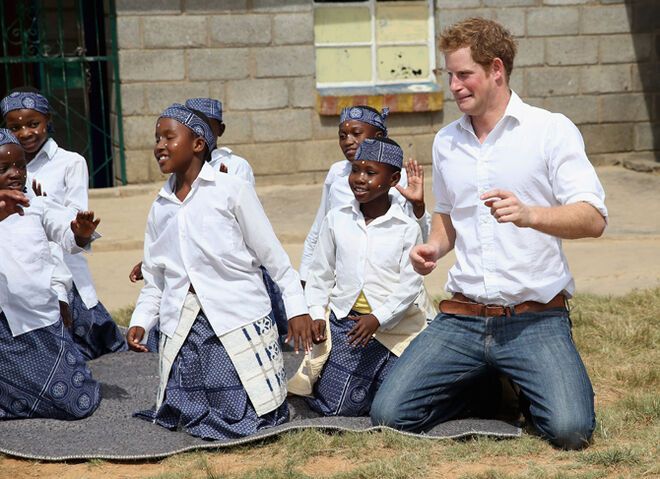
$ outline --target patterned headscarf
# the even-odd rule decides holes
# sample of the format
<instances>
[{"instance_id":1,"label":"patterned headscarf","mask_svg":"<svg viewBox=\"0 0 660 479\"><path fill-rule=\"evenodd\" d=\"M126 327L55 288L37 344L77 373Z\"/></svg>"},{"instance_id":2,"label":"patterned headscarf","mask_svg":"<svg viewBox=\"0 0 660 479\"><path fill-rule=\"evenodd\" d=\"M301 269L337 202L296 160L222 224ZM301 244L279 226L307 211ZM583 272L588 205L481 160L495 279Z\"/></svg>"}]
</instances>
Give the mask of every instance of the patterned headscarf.
<instances>
[{"instance_id":1,"label":"patterned headscarf","mask_svg":"<svg viewBox=\"0 0 660 479\"><path fill-rule=\"evenodd\" d=\"M399 169L403 168L403 151L399 145L386 142L379 139L365 139L358 148L355 155L355 161L361 160L372 161L389 164Z\"/></svg>"},{"instance_id":2,"label":"patterned headscarf","mask_svg":"<svg viewBox=\"0 0 660 479\"><path fill-rule=\"evenodd\" d=\"M210 118L215 119L222 122L222 103L218 100L213 99L209 98L193 98L186 100L185 105L186 107L200 111Z\"/></svg>"},{"instance_id":3,"label":"patterned headscarf","mask_svg":"<svg viewBox=\"0 0 660 479\"><path fill-rule=\"evenodd\" d=\"M210 152L216 148L216 137L213 133L209 124L192 111L190 108L180 104L174 103L163 111L160 117L171 118L179 122L189 128L197 135L202 137L206 143Z\"/></svg>"},{"instance_id":4,"label":"patterned headscarf","mask_svg":"<svg viewBox=\"0 0 660 479\"><path fill-rule=\"evenodd\" d=\"M381 113L379 113L363 106L354 106L352 107L344 108L340 114L340 124L346 121L355 120L369 124L383 131L386 137L387 135L387 128L385 124L385 120L389 114L389 108L384 108Z\"/></svg>"},{"instance_id":5,"label":"patterned headscarf","mask_svg":"<svg viewBox=\"0 0 660 479\"><path fill-rule=\"evenodd\" d=\"M0 109L4 118L8 112L19 109L29 109L37 111L45 115L50 114L50 106L48 101L44 96L39 93L33 92L14 92L3 98L0 104Z\"/></svg>"},{"instance_id":6,"label":"patterned headscarf","mask_svg":"<svg viewBox=\"0 0 660 479\"><path fill-rule=\"evenodd\" d=\"M8 144L16 144L20 146L20 142L17 139L12 133L9 129L1 128L0 129L0 146L2 146Z\"/></svg>"}]
</instances>

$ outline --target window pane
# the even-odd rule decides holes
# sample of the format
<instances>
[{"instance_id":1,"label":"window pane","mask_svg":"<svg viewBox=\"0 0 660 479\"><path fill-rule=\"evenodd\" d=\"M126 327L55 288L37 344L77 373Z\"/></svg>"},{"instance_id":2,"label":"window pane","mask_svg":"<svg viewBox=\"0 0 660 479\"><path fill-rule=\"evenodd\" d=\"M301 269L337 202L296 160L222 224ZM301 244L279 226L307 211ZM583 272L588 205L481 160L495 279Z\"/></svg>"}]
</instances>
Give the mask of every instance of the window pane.
<instances>
[{"instance_id":1,"label":"window pane","mask_svg":"<svg viewBox=\"0 0 660 479\"><path fill-rule=\"evenodd\" d=\"M355 82L371 81L372 77L371 70L371 51L370 47L352 47L342 48L316 48L316 77L318 83Z\"/></svg>"},{"instance_id":2,"label":"window pane","mask_svg":"<svg viewBox=\"0 0 660 479\"><path fill-rule=\"evenodd\" d=\"M429 75L429 54L427 46L390 46L386 47L379 47L377 51L378 79L382 81L411 80L417 79L422 80L427 79Z\"/></svg>"},{"instance_id":3,"label":"window pane","mask_svg":"<svg viewBox=\"0 0 660 479\"><path fill-rule=\"evenodd\" d=\"M316 43L340 43L371 42L371 32L370 13L367 7L344 7L315 8L314 13L314 31Z\"/></svg>"},{"instance_id":4,"label":"window pane","mask_svg":"<svg viewBox=\"0 0 660 479\"><path fill-rule=\"evenodd\" d=\"M384 3L377 4L376 11L376 38L379 43L385 42L420 41L426 42L428 38L428 3L424 1L420 2L390 3Z\"/></svg>"}]
</instances>

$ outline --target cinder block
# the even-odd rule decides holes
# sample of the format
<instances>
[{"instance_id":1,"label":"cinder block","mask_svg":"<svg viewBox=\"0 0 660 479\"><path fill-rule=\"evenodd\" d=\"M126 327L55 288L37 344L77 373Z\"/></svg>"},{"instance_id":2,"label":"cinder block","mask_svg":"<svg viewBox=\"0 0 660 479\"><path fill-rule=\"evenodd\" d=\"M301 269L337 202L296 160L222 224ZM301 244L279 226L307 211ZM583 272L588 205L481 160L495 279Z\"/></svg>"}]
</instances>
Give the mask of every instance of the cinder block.
<instances>
[{"instance_id":1,"label":"cinder block","mask_svg":"<svg viewBox=\"0 0 660 479\"><path fill-rule=\"evenodd\" d=\"M279 108L285 108L288 104L288 90L286 81L283 79L245 79L237 81L230 81L226 83L227 99L227 103L232 110L259 110Z\"/></svg>"},{"instance_id":2,"label":"cinder block","mask_svg":"<svg viewBox=\"0 0 660 479\"><path fill-rule=\"evenodd\" d=\"M625 33L630 31L630 24L625 4L620 5L604 6L591 6L582 8L581 23L581 33L585 34L614 33Z\"/></svg>"},{"instance_id":3,"label":"cinder block","mask_svg":"<svg viewBox=\"0 0 660 479\"><path fill-rule=\"evenodd\" d=\"M245 48L218 48L214 49L208 49L190 50L186 51L188 63L188 78L192 80L225 80L246 78L249 73L249 49Z\"/></svg>"},{"instance_id":4,"label":"cinder block","mask_svg":"<svg viewBox=\"0 0 660 479\"><path fill-rule=\"evenodd\" d=\"M462 8L455 10L438 10L436 13L436 31L438 34L442 33L445 29L464 19L472 17L480 17L488 19L492 19L494 10L485 8Z\"/></svg>"},{"instance_id":5,"label":"cinder block","mask_svg":"<svg viewBox=\"0 0 660 479\"><path fill-rule=\"evenodd\" d=\"M401 136L399 145L400 144L404 152L404 162L411 158L419 162L420 164L425 165L424 172L426 177L430 177L432 174L432 170L431 166L432 162L432 147L435 134L426 133L428 134ZM431 207L427 204L427 210L431 211Z\"/></svg>"},{"instance_id":6,"label":"cinder block","mask_svg":"<svg viewBox=\"0 0 660 479\"><path fill-rule=\"evenodd\" d=\"M635 125L635 137L634 146L635 150L660 150L660 123L643 123Z\"/></svg>"},{"instance_id":7,"label":"cinder block","mask_svg":"<svg viewBox=\"0 0 660 479\"><path fill-rule=\"evenodd\" d=\"M254 11L273 12L297 12L312 11L312 2L305 0L252 0L252 7Z\"/></svg>"},{"instance_id":8,"label":"cinder block","mask_svg":"<svg viewBox=\"0 0 660 479\"><path fill-rule=\"evenodd\" d=\"M208 81L209 93L209 97L220 100L224 104L226 101L226 90L225 88L226 82L222 81L216 81Z\"/></svg>"},{"instance_id":9,"label":"cinder block","mask_svg":"<svg viewBox=\"0 0 660 479\"><path fill-rule=\"evenodd\" d=\"M126 116L144 114L146 107L144 91L144 84L122 84L121 87L122 113Z\"/></svg>"},{"instance_id":10,"label":"cinder block","mask_svg":"<svg viewBox=\"0 0 660 479\"><path fill-rule=\"evenodd\" d=\"M235 45L239 46L246 45L250 45L267 44L271 42L271 18L267 15L259 15L249 14L233 15L218 15L210 17L209 21L212 45Z\"/></svg>"},{"instance_id":11,"label":"cinder block","mask_svg":"<svg viewBox=\"0 0 660 479\"><path fill-rule=\"evenodd\" d=\"M463 113L459 109L456 104L453 100L443 102L443 111L433 117L433 128L436 132L450 123L462 117Z\"/></svg>"},{"instance_id":12,"label":"cinder block","mask_svg":"<svg viewBox=\"0 0 660 479\"><path fill-rule=\"evenodd\" d=\"M332 164L338 161L345 159L340 149L336 140L315 140L295 143L295 155L297 158L297 164L299 171L312 171L323 172L324 177Z\"/></svg>"},{"instance_id":13,"label":"cinder block","mask_svg":"<svg viewBox=\"0 0 660 479\"><path fill-rule=\"evenodd\" d=\"M315 106L316 100L316 83L314 77L308 76L310 77L304 77L289 79L289 102L290 106L299 108L301 107L305 108L306 107L310 108Z\"/></svg>"},{"instance_id":14,"label":"cinder block","mask_svg":"<svg viewBox=\"0 0 660 479\"><path fill-rule=\"evenodd\" d=\"M252 112L253 136L255 141L259 142L284 141L299 141L306 140L311 138L311 110L301 109L293 110L278 110L272 111Z\"/></svg>"},{"instance_id":15,"label":"cinder block","mask_svg":"<svg viewBox=\"0 0 660 479\"><path fill-rule=\"evenodd\" d=\"M484 0L484 6L501 7L506 7L527 6L533 6L537 4L537 0Z\"/></svg>"},{"instance_id":16,"label":"cinder block","mask_svg":"<svg viewBox=\"0 0 660 479\"><path fill-rule=\"evenodd\" d=\"M631 69L630 65L621 64L623 65L605 65L589 66L581 69L580 76L581 91L584 93L596 93L623 92L631 90Z\"/></svg>"},{"instance_id":17,"label":"cinder block","mask_svg":"<svg viewBox=\"0 0 660 479\"><path fill-rule=\"evenodd\" d=\"M522 38L518 40L518 49L517 54L514 60L514 69L519 66L538 66L544 64L545 52L545 41L541 38Z\"/></svg>"},{"instance_id":18,"label":"cinder block","mask_svg":"<svg viewBox=\"0 0 660 479\"><path fill-rule=\"evenodd\" d=\"M552 96L545 98L543 106L547 110L563 114L576 124L593 123L598 123L599 119L598 114L598 97L595 95L575 95L573 96Z\"/></svg>"},{"instance_id":19,"label":"cinder block","mask_svg":"<svg viewBox=\"0 0 660 479\"><path fill-rule=\"evenodd\" d=\"M320 115L315 111L311 114L312 122L313 140L335 140L337 147L337 153L341 159L343 156L338 145L338 132L339 116L334 115L330 116Z\"/></svg>"},{"instance_id":20,"label":"cinder block","mask_svg":"<svg viewBox=\"0 0 660 479\"><path fill-rule=\"evenodd\" d=\"M256 69L258 77L287 76L310 76L315 74L315 64L314 47L310 45L308 46L284 46L278 47L262 48L256 51Z\"/></svg>"},{"instance_id":21,"label":"cinder block","mask_svg":"<svg viewBox=\"0 0 660 479\"><path fill-rule=\"evenodd\" d=\"M633 35L627 34L619 35L606 35L599 37L600 45L600 59L601 63L626 63L643 62L650 59L653 46L653 37L648 34Z\"/></svg>"},{"instance_id":22,"label":"cinder block","mask_svg":"<svg viewBox=\"0 0 660 479\"><path fill-rule=\"evenodd\" d=\"M115 5L116 12L118 16L128 13L135 14L169 14L180 13L182 0L151 0L147 1L125 0L116 0Z\"/></svg>"},{"instance_id":23,"label":"cinder block","mask_svg":"<svg viewBox=\"0 0 660 479\"><path fill-rule=\"evenodd\" d=\"M117 19L117 41L119 49L128 49L141 48L142 44L140 30L140 17L132 16L119 16Z\"/></svg>"},{"instance_id":24,"label":"cinder block","mask_svg":"<svg viewBox=\"0 0 660 479\"><path fill-rule=\"evenodd\" d=\"M550 65L573 65L594 64L598 62L598 39L593 37L576 36L572 37L555 37L546 39L546 63Z\"/></svg>"},{"instance_id":25,"label":"cinder block","mask_svg":"<svg viewBox=\"0 0 660 479\"><path fill-rule=\"evenodd\" d=\"M233 12L247 11L247 0L224 0L220 1L216 0L186 0L184 4L184 8L186 12L203 13L216 13L220 11Z\"/></svg>"},{"instance_id":26,"label":"cinder block","mask_svg":"<svg viewBox=\"0 0 660 479\"><path fill-rule=\"evenodd\" d=\"M645 97L642 93L630 93L628 94L622 94L602 95L600 98L600 118L602 122L650 121L650 108L652 107L650 95Z\"/></svg>"},{"instance_id":27,"label":"cinder block","mask_svg":"<svg viewBox=\"0 0 660 479\"><path fill-rule=\"evenodd\" d=\"M635 31L638 33L650 33L658 31L658 18L660 18L660 3L656 0L638 0L626 2L631 10L632 16L631 24L635 26Z\"/></svg>"},{"instance_id":28,"label":"cinder block","mask_svg":"<svg viewBox=\"0 0 660 479\"><path fill-rule=\"evenodd\" d=\"M577 34L579 29L579 7L560 7L546 8L545 7L527 10L527 31L530 36L548 36L571 35Z\"/></svg>"},{"instance_id":29,"label":"cinder block","mask_svg":"<svg viewBox=\"0 0 660 479\"><path fill-rule=\"evenodd\" d=\"M448 9L459 8L470 8L477 7L481 6L481 0L435 0L435 6L436 10Z\"/></svg>"},{"instance_id":30,"label":"cinder block","mask_svg":"<svg viewBox=\"0 0 660 479\"><path fill-rule=\"evenodd\" d=\"M543 5L554 6L577 5L586 4L590 2L592 0L543 0Z\"/></svg>"},{"instance_id":31,"label":"cinder block","mask_svg":"<svg viewBox=\"0 0 660 479\"><path fill-rule=\"evenodd\" d=\"M186 99L191 98L204 97L208 97L208 84L205 82L177 82L175 83L155 83L146 86L146 106L145 113L147 112L156 115L160 114L164 109L173 103L184 103Z\"/></svg>"},{"instance_id":32,"label":"cinder block","mask_svg":"<svg viewBox=\"0 0 660 479\"><path fill-rule=\"evenodd\" d=\"M252 142L252 125L251 116L249 112L223 111L223 121L226 126L225 132L219 141L220 145L228 144L229 145L234 145ZM240 152L238 156L243 156Z\"/></svg>"},{"instance_id":33,"label":"cinder block","mask_svg":"<svg viewBox=\"0 0 660 479\"><path fill-rule=\"evenodd\" d=\"M150 167L149 162L151 161L155 162L155 159L153 155L153 150L131 150L127 149L125 152L126 176L127 182L130 184L150 182Z\"/></svg>"},{"instance_id":34,"label":"cinder block","mask_svg":"<svg viewBox=\"0 0 660 479\"><path fill-rule=\"evenodd\" d=\"M154 144L156 116L127 116L123 118L123 129L124 143L127 150L133 150L153 148Z\"/></svg>"},{"instance_id":35,"label":"cinder block","mask_svg":"<svg viewBox=\"0 0 660 479\"><path fill-rule=\"evenodd\" d=\"M623 152L632 150L633 146L633 123L611 123L613 124L589 125L581 125L579 128L582 133L586 148L587 154L604 153Z\"/></svg>"},{"instance_id":36,"label":"cinder block","mask_svg":"<svg viewBox=\"0 0 660 479\"><path fill-rule=\"evenodd\" d=\"M434 133L432 122L433 117L431 112L405 113L399 113L393 112L387 118L388 134L398 142L397 138L407 135L424 134Z\"/></svg>"},{"instance_id":37,"label":"cinder block","mask_svg":"<svg viewBox=\"0 0 660 479\"><path fill-rule=\"evenodd\" d=\"M314 40L313 25L314 21L312 11L305 13L277 14L273 18L273 42L276 44L313 44Z\"/></svg>"},{"instance_id":38,"label":"cinder block","mask_svg":"<svg viewBox=\"0 0 660 479\"><path fill-rule=\"evenodd\" d=\"M579 87L580 69L577 67L547 67L543 68L530 68L526 69L525 79L526 95L531 97L538 96L542 97L553 95L569 95L578 93Z\"/></svg>"},{"instance_id":39,"label":"cinder block","mask_svg":"<svg viewBox=\"0 0 660 479\"><path fill-rule=\"evenodd\" d=\"M517 37L521 37L525 35L525 9L519 8L503 8L493 10L493 14L492 19L500 23L509 30L511 34Z\"/></svg>"},{"instance_id":40,"label":"cinder block","mask_svg":"<svg viewBox=\"0 0 660 479\"><path fill-rule=\"evenodd\" d=\"M144 35L144 46L147 48L167 48L200 47L206 46L207 42L207 37L206 18L203 16L169 16L167 17L146 17L143 19Z\"/></svg>"},{"instance_id":41,"label":"cinder block","mask_svg":"<svg viewBox=\"0 0 660 479\"><path fill-rule=\"evenodd\" d=\"M292 174L298 171L298 167L296 155L296 143L292 142L281 142L277 143L270 143L248 144L240 146L240 155L248 159L254 171L255 175Z\"/></svg>"},{"instance_id":42,"label":"cinder block","mask_svg":"<svg viewBox=\"0 0 660 479\"><path fill-rule=\"evenodd\" d=\"M514 69L511 76L509 80L509 87L521 96L525 96L528 94L526 88L525 90L525 86L524 75L525 69L519 70Z\"/></svg>"},{"instance_id":43,"label":"cinder block","mask_svg":"<svg viewBox=\"0 0 660 479\"><path fill-rule=\"evenodd\" d=\"M120 73L122 81L150 81L148 82L171 80L183 80L185 76L183 50L119 50Z\"/></svg>"},{"instance_id":44,"label":"cinder block","mask_svg":"<svg viewBox=\"0 0 660 479\"><path fill-rule=\"evenodd\" d=\"M660 74L660 62L653 63L631 64L631 84L630 91L660 92L659 82ZM656 97L660 99L660 94Z\"/></svg>"}]
</instances>

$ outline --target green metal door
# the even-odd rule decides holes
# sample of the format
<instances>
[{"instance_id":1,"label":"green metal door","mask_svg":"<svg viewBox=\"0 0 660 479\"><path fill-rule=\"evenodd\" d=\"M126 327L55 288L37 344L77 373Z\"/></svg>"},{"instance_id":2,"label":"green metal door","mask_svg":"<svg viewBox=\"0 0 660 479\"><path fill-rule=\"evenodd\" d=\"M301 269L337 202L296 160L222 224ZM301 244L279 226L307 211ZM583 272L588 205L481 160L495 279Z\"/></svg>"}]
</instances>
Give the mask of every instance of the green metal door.
<instances>
[{"instance_id":1,"label":"green metal door","mask_svg":"<svg viewBox=\"0 0 660 479\"><path fill-rule=\"evenodd\" d=\"M49 100L53 112L54 138L63 148L77 152L87 159L90 175L90 187L104 187L126 183L126 178L117 51L115 0L0 0L0 32L2 39L0 82L0 95L5 96L11 89L21 86L37 87Z\"/></svg>"}]
</instances>

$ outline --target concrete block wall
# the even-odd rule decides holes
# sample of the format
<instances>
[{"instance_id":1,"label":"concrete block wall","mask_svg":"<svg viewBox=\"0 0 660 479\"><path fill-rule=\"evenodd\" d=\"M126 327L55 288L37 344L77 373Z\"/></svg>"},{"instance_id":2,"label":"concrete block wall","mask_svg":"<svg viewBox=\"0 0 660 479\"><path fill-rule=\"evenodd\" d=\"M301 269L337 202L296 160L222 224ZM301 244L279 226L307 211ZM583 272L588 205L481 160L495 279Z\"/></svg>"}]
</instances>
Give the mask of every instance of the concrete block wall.
<instances>
[{"instance_id":1,"label":"concrete block wall","mask_svg":"<svg viewBox=\"0 0 660 479\"><path fill-rule=\"evenodd\" d=\"M438 32L462 18L477 16L499 20L517 37L519 49L511 80L512 88L527 102L564 114L577 124L583 135L589 158L595 163L615 163L630 159L660 160L660 2L650 0L436 0L436 26Z\"/></svg>"},{"instance_id":2,"label":"concrete block wall","mask_svg":"<svg viewBox=\"0 0 660 479\"><path fill-rule=\"evenodd\" d=\"M223 100L227 130L221 141L250 161L261 184L321 181L331 163L343 158L337 144L337 117L321 117L315 112L315 62L313 42L313 9L311 0L170 0L116 0L121 85L128 180L133 183L162 179L152 153L155 119L168 104L197 96L210 96ZM660 44L658 26L647 17L660 15L654 1L626 2L611 0L435 0L436 35L446 26L466 16L482 16L503 22L519 40L519 52L511 81L513 88L530 103L564 113L580 126L593 162L612 162L622 155L640 154L652 157L659 149L660 90L657 79ZM433 138L437 130L460 115L448 92L444 112L392 114L389 119L391 136L402 144L407 154L429 165Z\"/></svg>"}]
</instances>

